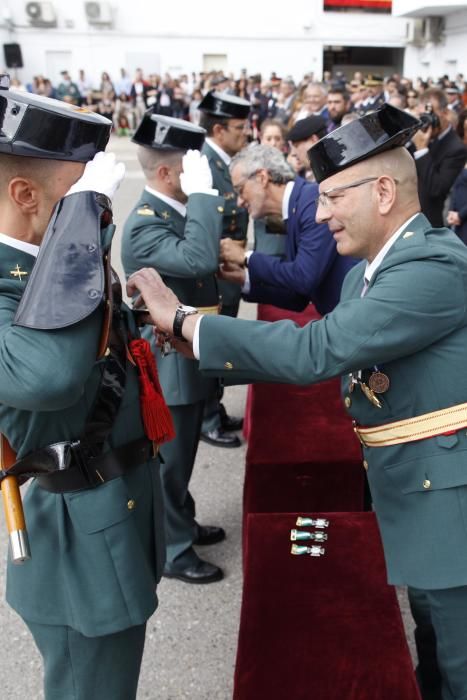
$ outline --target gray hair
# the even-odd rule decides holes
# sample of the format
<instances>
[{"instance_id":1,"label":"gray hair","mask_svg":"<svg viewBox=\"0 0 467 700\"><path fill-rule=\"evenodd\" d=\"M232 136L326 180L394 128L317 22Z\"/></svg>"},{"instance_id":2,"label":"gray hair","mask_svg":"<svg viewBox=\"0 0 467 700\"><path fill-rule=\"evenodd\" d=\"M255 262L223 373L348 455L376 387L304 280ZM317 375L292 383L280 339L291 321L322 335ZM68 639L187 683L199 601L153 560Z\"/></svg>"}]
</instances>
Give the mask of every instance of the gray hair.
<instances>
[{"instance_id":1,"label":"gray hair","mask_svg":"<svg viewBox=\"0 0 467 700\"><path fill-rule=\"evenodd\" d=\"M284 184L295 179L295 173L282 154L276 147L254 144L244 149L232 158L230 166L230 173L236 165L241 165L245 177L250 177L260 170L264 169L268 171L271 181L275 184Z\"/></svg>"}]
</instances>

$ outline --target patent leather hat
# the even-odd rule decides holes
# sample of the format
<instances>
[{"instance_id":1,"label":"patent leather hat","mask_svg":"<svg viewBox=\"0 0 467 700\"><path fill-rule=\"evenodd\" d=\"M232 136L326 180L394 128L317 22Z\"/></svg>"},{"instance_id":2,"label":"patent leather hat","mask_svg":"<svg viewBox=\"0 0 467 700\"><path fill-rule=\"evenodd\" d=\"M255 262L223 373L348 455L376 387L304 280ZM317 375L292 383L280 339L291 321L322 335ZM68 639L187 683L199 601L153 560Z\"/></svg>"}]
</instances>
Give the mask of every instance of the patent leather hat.
<instances>
[{"instance_id":1,"label":"patent leather hat","mask_svg":"<svg viewBox=\"0 0 467 700\"><path fill-rule=\"evenodd\" d=\"M185 151L189 149L195 149L200 150L204 142L206 131L205 129L196 125L181 119L155 114L148 110L144 115L142 120L138 126L132 139L137 144L159 150L180 150Z\"/></svg>"},{"instance_id":2,"label":"patent leather hat","mask_svg":"<svg viewBox=\"0 0 467 700\"><path fill-rule=\"evenodd\" d=\"M409 141L411 137L423 125L420 121L408 113L398 109L386 103L381 109L371 112L332 131L308 150L308 157L317 182L319 183L331 176L357 163L384 151L404 145Z\"/></svg>"},{"instance_id":3,"label":"patent leather hat","mask_svg":"<svg viewBox=\"0 0 467 700\"><path fill-rule=\"evenodd\" d=\"M250 102L242 98L222 92L210 91L204 97L198 106L199 110L208 114L224 118L247 119L251 108Z\"/></svg>"},{"instance_id":4,"label":"patent leather hat","mask_svg":"<svg viewBox=\"0 0 467 700\"><path fill-rule=\"evenodd\" d=\"M112 127L111 121L87 109L49 98L9 88L9 75L0 75L0 152L12 155L79 162L86 162L92 159L97 152L105 150Z\"/></svg>"}]
</instances>

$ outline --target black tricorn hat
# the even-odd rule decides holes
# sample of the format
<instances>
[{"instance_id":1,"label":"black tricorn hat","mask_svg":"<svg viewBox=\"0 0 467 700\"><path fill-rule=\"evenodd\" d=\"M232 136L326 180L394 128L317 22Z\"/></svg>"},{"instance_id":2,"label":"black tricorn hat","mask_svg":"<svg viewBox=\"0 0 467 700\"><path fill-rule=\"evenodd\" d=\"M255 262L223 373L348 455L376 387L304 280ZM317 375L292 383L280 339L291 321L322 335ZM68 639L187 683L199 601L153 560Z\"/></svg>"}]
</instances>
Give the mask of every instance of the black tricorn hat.
<instances>
[{"instance_id":1,"label":"black tricorn hat","mask_svg":"<svg viewBox=\"0 0 467 700\"><path fill-rule=\"evenodd\" d=\"M0 152L13 155L79 162L86 162L92 159L97 152L105 150L112 127L111 121L91 111L64 102L25 92L9 89L9 77L4 75L0 77Z\"/></svg>"},{"instance_id":2,"label":"black tricorn hat","mask_svg":"<svg viewBox=\"0 0 467 700\"><path fill-rule=\"evenodd\" d=\"M318 184L334 174L381 152L405 145L411 137L422 125L420 121L408 113L398 109L386 103L381 109L368 113L356 120L347 123L328 134L308 150L308 156L313 172Z\"/></svg>"},{"instance_id":3,"label":"black tricorn hat","mask_svg":"<svg viewBox=\"0 0 467 700\"><path fill-rule=\"evenodd\" d=\"M199 110L208 114L224 118L245 119L248 117L251 107L250 102L242 98L225 93L210 91L204 97L198 106Z\"/></svg>"},{"instance_id":4,"label":"black tricorn hat","mask_svg":"<svg viewBox=\"0 0 467 700\"><path fill-rule=\"evenodd\" d=\"M142 120L137 128L133 137L132 141L140 145L160 150L184 150L195 149L200 150L204 142L206 130L203 128L181 119L155 114L148 110L144 115Z\"/></svg>"}]
</instances>

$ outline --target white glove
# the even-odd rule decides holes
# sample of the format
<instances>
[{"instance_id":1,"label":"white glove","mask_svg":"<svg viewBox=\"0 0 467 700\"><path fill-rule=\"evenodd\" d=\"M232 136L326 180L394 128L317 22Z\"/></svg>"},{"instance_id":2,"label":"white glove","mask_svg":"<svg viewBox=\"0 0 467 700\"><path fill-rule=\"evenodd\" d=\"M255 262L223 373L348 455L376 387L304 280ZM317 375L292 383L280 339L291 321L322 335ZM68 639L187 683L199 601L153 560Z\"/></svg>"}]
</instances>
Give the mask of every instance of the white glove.
<instances>
[{"instance_id":1,"label":"white glove","mask_svg":"<svg viewBox=\"0 0 467 700\"><path fill-rule=\"evenodd\" d=\"M115 154L111 153L97 152L93 159L86 164L83 174L79 179L68 191L65 196L85 191L92 191L103 194L112 199L116 192L125 174L125 165L121 162L117 163Z\"/></svg>"},{"instance_id":2,"label":"white glove","mask_svg":"<svg viewBox=\"0 0 467 700\"><path fill-rule=\"evenodd\" d=\"M181 187L184 193L188 196L194 193L198 193L218 195L218 191L212 188L212 175L206 155L201 156L199 150L188 150L184 156L182 161L183 167L183 171L180 176Z\"/></svg>"}]
</instances>

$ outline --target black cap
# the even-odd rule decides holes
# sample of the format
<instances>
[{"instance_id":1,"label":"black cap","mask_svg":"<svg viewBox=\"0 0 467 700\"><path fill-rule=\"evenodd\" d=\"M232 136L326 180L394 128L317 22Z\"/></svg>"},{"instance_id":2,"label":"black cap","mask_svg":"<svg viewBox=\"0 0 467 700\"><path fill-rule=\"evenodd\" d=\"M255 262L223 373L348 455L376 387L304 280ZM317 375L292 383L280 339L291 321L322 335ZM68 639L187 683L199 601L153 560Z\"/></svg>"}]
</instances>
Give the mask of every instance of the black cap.
<instances>
[{"instance_id":1,"label":"black cap","mask_svg":"<svg viewBox=\"0 0 467 700\"><path fill-rule=\"evenodd\" d=\"M144 115L142 120L137 128L133 137L132 141L142 146L150 147L159 150L181 150L196 149L200 150L204 142L206 131L205 129L181 119L159 115L148 111Z\"/></svg>"},{"instance_id":2,"label":"black cap","mask_svg":"<svg viewBox=\"0 0 467 700\"><path fill-rule=\"evenodd\" d=\"M225 93L210 91L205 96L198 106L199 110L208 114L224 118L247 119L251 108L250 102L241 98Z\"/></svg>"},{"instance_id":3,"label":"black cap","mask_svg":"<svg viewBox=\"0 0 467 700\"><path fill-rule=\"evenodd\" d=\"M400 146L404 146L411 137L422 125L420 121L408 113L398 109L386 103L381 109L367 114L356 120L347 123L328 134L308 150L308 155L313 172L318 184L332 175L381 152Z\"/></svg>"},{"instance_id":4,"label":"black cap","mask_svg":"<svg viewBox=\"0 0 467 700\"><path fill-rule=\"evenodd\" d=\"M91 111L67 103L21 91L8 89L7 80L3 75L0 84L0 152L13 155L80 162L86 162L92 159L97 152L105 150L110 134L112 125L111 121Z\"/></svg>"},{"instance_id":5,"label":"black cap","mask_svg":"<svg viewBox=\"0 0 467 700\"><path fill-rule=\"evenodd\" d=\"M313 115L302 119L298 120L290 130L287 135L287 140L293 142L297 142L306 140L315 134L320 135L321 131L323 136L326 132L326 120L320 115Z\"/></svg>"}]
</instances>

